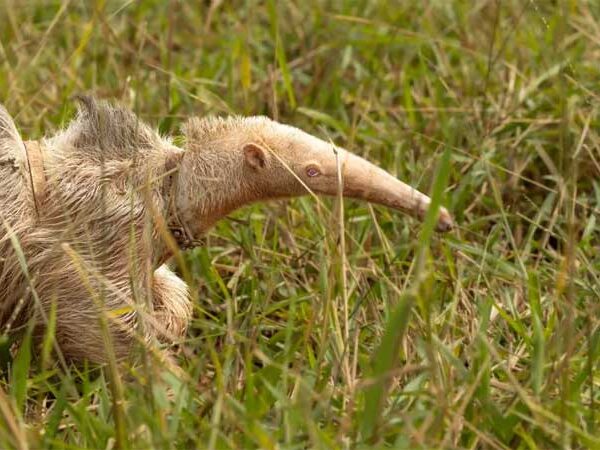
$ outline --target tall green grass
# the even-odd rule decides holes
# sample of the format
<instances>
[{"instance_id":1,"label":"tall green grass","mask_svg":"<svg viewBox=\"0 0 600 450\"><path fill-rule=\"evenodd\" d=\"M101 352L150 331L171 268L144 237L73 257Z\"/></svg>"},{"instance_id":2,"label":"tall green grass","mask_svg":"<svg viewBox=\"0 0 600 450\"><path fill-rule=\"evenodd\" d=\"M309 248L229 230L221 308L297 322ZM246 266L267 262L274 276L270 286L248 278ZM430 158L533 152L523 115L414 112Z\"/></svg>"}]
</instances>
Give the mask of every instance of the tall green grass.
<instances>
[{"instance_id":1,"label":"tall green grass","mask_svg":"<svg viewBox=\"0 0 600 450\"><path fill-rule=\"evenodd\" d=\"M0 448L470 448L600 448L600 300L600 262L598 216L600 209L599 61L600 51L600 8L594 1L500 0L397 2L375 1L240 2L0 0L0 99L14 115L26 138L54 132L73 116L72 95L86 91L126 104L165 133L179 134L178 126L188 116L225 113L266 114L337 142L425 191L451 210L459 227L443 237L432 233L434 209L423 225L385 209L364 204L307 198L248 207L217 225L204 246L185 254L197 299L193 327L174 351L187 377L177 377L151 358L130 369L65 368L50 361L51 332L39 359L27 332L18 349L3 335L0 351L4 369L0 384ZM123 377L122 391L114 388L115 377Z\"/></svg>"}]
</instances>

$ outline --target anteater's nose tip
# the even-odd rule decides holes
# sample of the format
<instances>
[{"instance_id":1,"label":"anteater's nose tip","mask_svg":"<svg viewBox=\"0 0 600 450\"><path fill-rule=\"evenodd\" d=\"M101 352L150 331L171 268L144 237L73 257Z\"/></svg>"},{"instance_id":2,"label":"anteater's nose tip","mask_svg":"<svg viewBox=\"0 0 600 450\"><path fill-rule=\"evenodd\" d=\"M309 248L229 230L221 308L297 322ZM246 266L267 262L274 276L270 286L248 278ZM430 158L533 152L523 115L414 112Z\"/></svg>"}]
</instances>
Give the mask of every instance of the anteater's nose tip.
<instances>
[{"instance_id":1,"label":"anteater's nose tip","mask_svg":"<svg viewBox=\"0 0 600 450\"><path fill-rule=\"evenodd\" d=\"M454 226L454 222L450 214L445 208L441 208L440 211L437 227L437 231L444 232L450 231Z\"/></svg>"}]
</instances>

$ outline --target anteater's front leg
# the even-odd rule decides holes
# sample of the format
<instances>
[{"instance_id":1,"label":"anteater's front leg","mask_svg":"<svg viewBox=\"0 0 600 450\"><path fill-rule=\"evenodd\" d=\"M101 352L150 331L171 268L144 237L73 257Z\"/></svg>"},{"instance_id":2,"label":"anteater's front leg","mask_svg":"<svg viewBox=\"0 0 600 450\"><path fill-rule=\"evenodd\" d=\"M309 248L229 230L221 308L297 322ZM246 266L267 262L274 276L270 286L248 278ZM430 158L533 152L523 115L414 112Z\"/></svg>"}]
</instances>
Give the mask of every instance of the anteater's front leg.
<instances>
[{"instance_id":1,"label":"anteater's front leg","mask_svg":"<svg viewBox=\"0 0 600 450\"><path fill-rule=\"evenodd\" d=\"M166 343L170 343L184 336L192 314L192 307L186 283L165 265L154 271L152 292L153 296L153 307L154 311L153 316L155 324L156 334L160 341Z\"/></svg>"},{"instance_id":2,"label":"anteater's front leg","mask_svg":"<svg viewBox=\"0 0 600 450\"><path fill-rule=\"evenodd\" d=\"M158 350L154 345L159 341L167 344L172 343L184 335L191 316L191 305L186 284L164 265L152 274L151 285L151 296L152 304L150 309L136 305L141 299L136 301L123 295L125 291L122 280L106 277L99 283L91 276L75 276L77 269L71 261L63 260L60 264L40 277L37 289L44 312L38 311L36 322L40 325L40 340L43 335L45 321L43 317L49 317L52 303L57 302L56 321L56 341L66 359L78 361L87 360L94 363L106 363L112 354L119 362L130 358L136 343ZM144 293L141 287L137 292ZM94 288L90 290L92 283Z\"/></svg>"}]
</instances>

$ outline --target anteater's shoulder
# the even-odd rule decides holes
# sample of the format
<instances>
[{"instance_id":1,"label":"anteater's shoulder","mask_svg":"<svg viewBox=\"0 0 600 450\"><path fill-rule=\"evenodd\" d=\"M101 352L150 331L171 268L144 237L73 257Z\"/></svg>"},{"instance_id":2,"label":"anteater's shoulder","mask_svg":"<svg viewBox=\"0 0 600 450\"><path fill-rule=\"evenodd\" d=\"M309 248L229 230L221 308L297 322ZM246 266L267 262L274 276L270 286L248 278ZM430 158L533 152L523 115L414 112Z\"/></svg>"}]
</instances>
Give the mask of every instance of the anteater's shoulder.
<instances>
[{"instance_id":1,"label":"anteater's shoulder","mask_svg":"<svg viewBox=\"0 0 600 450\"><path fill-rule=\"evenodd\" d=\"M94 160L103 161L133 159L137 156L163 152L168 143L158 132L125 107L115 105L86 96L78 96L80 106L77 115L64 131L52 138L53 143L52 147L59 148L66 151L73 151L86 153Z\"/></svg>"}]
</instances>

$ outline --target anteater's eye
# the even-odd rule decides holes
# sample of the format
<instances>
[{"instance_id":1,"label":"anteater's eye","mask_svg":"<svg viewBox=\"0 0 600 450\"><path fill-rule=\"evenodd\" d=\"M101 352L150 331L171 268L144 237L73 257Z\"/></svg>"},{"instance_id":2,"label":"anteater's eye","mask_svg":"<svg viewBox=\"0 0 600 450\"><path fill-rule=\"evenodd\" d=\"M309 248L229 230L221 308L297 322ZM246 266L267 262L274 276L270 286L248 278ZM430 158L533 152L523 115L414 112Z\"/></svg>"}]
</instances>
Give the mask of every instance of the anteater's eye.
<instances>
[{"instance_id":1,"label":"anteater's eye","mask_svg":"<svg viewBox=\"0 0 600 450\"><path fill-rule=\"evenodd\" d=\"M308 177L314 177L320 175L321 172L320 171L317 167L311 166L310 166L306 169L306 173Z\"/></svg>"}]
</instances>

